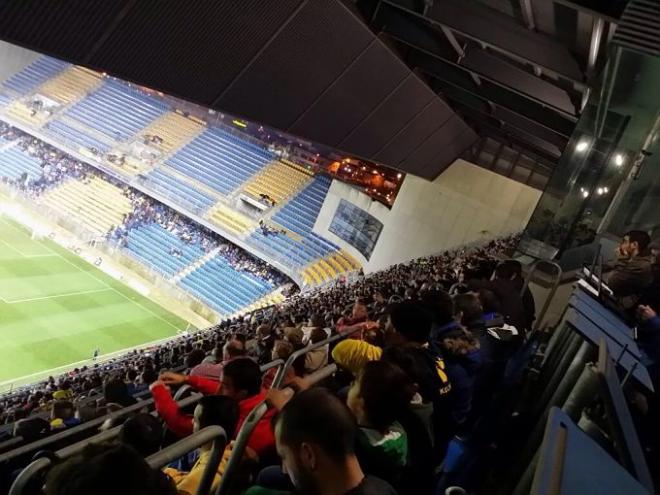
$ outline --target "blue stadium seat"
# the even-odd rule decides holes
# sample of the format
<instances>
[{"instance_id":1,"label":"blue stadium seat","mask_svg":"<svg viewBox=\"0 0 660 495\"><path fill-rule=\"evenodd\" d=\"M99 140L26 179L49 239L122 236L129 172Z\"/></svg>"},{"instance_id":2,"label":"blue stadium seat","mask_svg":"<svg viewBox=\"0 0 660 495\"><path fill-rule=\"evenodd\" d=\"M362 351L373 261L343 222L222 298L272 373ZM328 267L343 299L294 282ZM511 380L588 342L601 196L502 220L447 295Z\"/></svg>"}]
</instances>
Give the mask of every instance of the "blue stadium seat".
<instances>
[{"instance_id":1,"label":"blue stadium seat","mask_svg":"<svg viewBox=\"0 0 660 495\"><path fill-rule=\"evenodd\" d=\"M33 180L42 176L42 170L39 160L23 152L17 147L12 147L0 152L0 176L8 178L12 180L18 180L23 173L27 173L29 178Z\"/></svg>"},{"instance_id":2,"label":"blue stadium seat","mask_svg":"<svg viewBox=\"0 0 660 495\"><path fill-rule=\"evenodd\" d=\"M53 134L69 143L84 147L88 149L95 149L102 153L106 153L110 148L111 146L93 137L88 136L78 129L72 127L60 121L53 121L48 124L46 128Z\"/></svg>"},{"instance_id":3,"label":"blue stadium seat","mask_svg":"<svg viewBox=\"0 0 660 495\"><path fill-rule=\"evenodd\" d=\"M209 195L198 190L188 183L180 180L159 169L155 169L145 177L148 181L146 185L155 191L163 194L172 199L179 205L189 208L198 213L207 209L216 202L216 199Z\"/></svg>"},{"instance_id":4,"label":"blue stadium seat","mask_svg":"<svg viewBox=\"0 0 660 495\"><path fill-rule=\"evenodd\" d=\"M123 83L113 80L108 80L95 91L72 107L66 115L116 140L124 141L133 136L168 110L168 105L159 99L143 93Z\"/></svg>"},{"instance_id":5,"label":"blue stadium seat","mask_svg":"<svg viewBox=\"0 0 660 495\"><path fill-rule=\"evenodd\" d=\"M167 160L167 164L180 172L205 184L223 194L227 195L261 169L274 158L270 152L218 128L208 128L192 141L173 156Z\"/></svg>"},{"instance_id":6,"label":"blue stadium seat","mask_svg":"<svg viewBox=\"0 0 660 495\"><path fill-rule=\"evenodd\" d=\"M172 276L186 266L194 262L205 254L201 246L189 244L156 223L151 223L128 230L126 250L134 257L144 264L151 267L166 276ZM182 255L178 258L169 253L173 247L180 250Z\"/></svg>"},{"instance_id":7,"label":"blue stadium seat","mask_svg":"<svg viewBox=\"0 0 660 495\"><path fill-rule=\"evenodd\" d=\"M69 66L70 64L47 56L43 56L33 62L22 70L11 77L3 83L4 87L22 95L28 93Z\"/></svg>"},{"instance_id":8,"label":"blue stadium seat","mask_svg":"<svg viewBox=\"0 0 660 495\"><path fill-rule=\"evenodd\" d=\"M233 313L238 311L270 293L274 288L271 284L249 273L236 271L223 256L217 256L181 280L180 285L195 295L205 303L222 313L227 314Z\"/></svg>"},{"instance_id":9,"label":"blue stadium seat","mask_svg":"<svg viewBox=\"0 0 660 495\"><path fill-rule=\"evenodd\" d=\"M288 229L300 235L304 236L312 231L315 222L331 183L331 179L325 176L317 176L313 181L274 215L273 220Z\"/></svg>"}]
</instances>

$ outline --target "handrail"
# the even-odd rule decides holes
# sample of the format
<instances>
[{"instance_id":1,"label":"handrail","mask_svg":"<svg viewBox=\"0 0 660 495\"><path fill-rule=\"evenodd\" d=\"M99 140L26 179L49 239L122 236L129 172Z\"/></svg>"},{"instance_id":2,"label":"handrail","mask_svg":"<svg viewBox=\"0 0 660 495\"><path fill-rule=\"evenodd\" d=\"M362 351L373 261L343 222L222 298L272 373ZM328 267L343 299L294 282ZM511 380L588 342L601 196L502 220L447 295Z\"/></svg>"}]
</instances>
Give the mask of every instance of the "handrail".
<instances>
[{"instance_id":1,"label":"handrail","mask_svg":"<svg viewBox=\"0 0 660 495\"><path fill-rule=\"evenodd\" d=\"M173 397L174 401L180 400L184 393L185 393L190 390L192 390L192 388L189 384L184 384L177 390Z\"/></svg>"},{"instance_id":2,"label":"handrail","mask_svg":"<svg viewBox=\"0 0 660 495\"><path fill-rule=\"evenodd\" d=\"M36 475L51 465L51 460L45 457L37 459L24 468L17 476L14 481L9 490L8 495L22 495L23 492L29 481Z\"/></svg>"},{"instance_id":3,"label":"handrail","mask_svg":"<svg viewBox=\"0 0 660 495\"><path fill-rule=\"evenodd\" d=\"M285 364L284 360L282 359L277 359L260 366L260 371L263 373L267 371L272 368L281 366Z\"/></svg>"},{"instance_id":4,"label":"handrail","mask_svg":"<svg viewBox=\"0 0 660 495\"><path fill-rule=\"evenodd\" d=\"M265 401L261 401L249 414L238 433L224 472L221 481L214 495L225 495L229 492L231 480L241 461L249 440L254 430L258 423L264 416L268 410L268 406ZM311 386L334 374L338 368L335 364L331 364L309 375L303 379L306 386ZM293 396L294 390L288 386L285 390L289 391Z\"/></svg>"},{"instance_id":5,"label":"handrail","mask_svg":"<svg viewBox=\"0 0 660 495\"><path fill-rule=\"evenodd\" d=\"M520 294L522 296L528 288L533 276L538 270L540 266L544 264L553 268L556 275L552 278L553 282L549 293L545 300L541 310L538 315L532 330L534 332L538 330L561 281L563 270L559 264L550 260L540 259L534 262L526 276Z\"/></svg>"},{"instance_id":6,"label":"handrail","mask_svg":"<svg viewBox=\"0 0 660 495\"><path fill-rule=\"evenodd\" d=\"M207 495L210 491L225 447L227 443L227 435L224 429L216 424L205 428L157 452L146 459L151 468L155 469L159 469L171 462L185 455L195 449L212 441L212 447L208 462L205 467L196 491L196 495Z\"/></svg>"},{"instance_id":7,"label":"handrail","mask_svg":"<svg viewBox=\"0 0 660 495\"><path fill-rule=\"evenodd\" d=\"M30 443L23 446L0 455L0 463L5 462L28 452L36 450L41 450L50 444L55 442L77 434L85 430L100 426L107 420L125 416L141 409L151 407L154 403L152 398L107 414L103 416L47 437Z\"/></svg>"},{"instance_id":8,"label":"handrail","mask_svg":"<svg viewBox=\"0 0 660 495\"><path fill-rule=\"evenodd\" d=\"M273 381L271 388L279 388L281 385L286 373L296 359L305 354L313 350L336 341L341 340L363 329L360 326L348 332L334 335L322 341L307 346L292 353L285 363L283 367L279 369Z\"/></svg>"}]
</instances>

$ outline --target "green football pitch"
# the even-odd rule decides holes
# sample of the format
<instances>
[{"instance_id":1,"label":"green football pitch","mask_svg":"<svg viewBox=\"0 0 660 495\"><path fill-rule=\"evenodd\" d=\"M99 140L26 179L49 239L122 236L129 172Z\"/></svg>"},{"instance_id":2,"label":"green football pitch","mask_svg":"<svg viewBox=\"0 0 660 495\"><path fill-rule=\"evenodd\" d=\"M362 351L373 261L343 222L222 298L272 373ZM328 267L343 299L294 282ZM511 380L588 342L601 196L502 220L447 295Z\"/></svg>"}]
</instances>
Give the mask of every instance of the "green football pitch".
<instances>
[{"instance_id":1,"label":"green football pitch","mask_svg":"<svg viewBox=\"0 0 660 495\"><path fill-rule=\"evenodd\" d=\"M104 355L168 337L187 327L188 323L48 239L32 239L28 230L6 218L0 218L0 391L42 377L43 372L74 364L78 366L89 365L95 349Z\"/></svg>"}]
</instances>

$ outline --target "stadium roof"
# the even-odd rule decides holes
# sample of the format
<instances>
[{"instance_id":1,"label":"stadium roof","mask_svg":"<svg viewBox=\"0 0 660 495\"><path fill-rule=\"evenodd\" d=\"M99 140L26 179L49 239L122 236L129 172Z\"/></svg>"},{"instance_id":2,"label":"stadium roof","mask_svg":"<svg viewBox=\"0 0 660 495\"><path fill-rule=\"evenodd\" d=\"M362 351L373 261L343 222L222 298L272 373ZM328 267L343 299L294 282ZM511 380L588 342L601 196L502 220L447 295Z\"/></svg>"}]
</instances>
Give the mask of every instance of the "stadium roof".
<instances>
[{"instance_id":1,"label":"stadium roof","mask_svg":"<svg viewBox=\"0 0 660 495\"><path fill-rule=\"evenodd\" d=\"M594 78L600 71L605 60L606 45L613 35L618 21L627 2L618 0L354 0L373 30L388 39L406 63L425 79L431 88L449 102L454 110L480 134L517 147L530 155L550 164L556 163L579 117Z\"/></svg>"},{"instance_id":2,"label":"stadium roof","mask_svg":"<svg viewBox=\"0 0 660 495\"><path fill-rule=\"evenodd\" d=\"M106 72L116 76L323 144L357 157L378 162L421 176L434 178L477 140L475 132L365 25L357 12L339 0L243 0L239 1L123 0L72 0L47 2L3 2L0 6L0 39Z\"/></svg>"},{"instance_id":3,"label":"stadium roof","mask_svg":"<svg viewBox=\"0 0 660 495\"><path fill-rule=\"evenodd\" d=\"M550 164L558 158L577 120L589 81L602 59L603 48L625 2L597 0L276 0L209 1L151 0L70 0L34 2L3 2L0 6L0 39L30 48L281 130L358 157L379 162L419 176L434 178L482 136L493 138Z\"/></svg>"}]
</instances>

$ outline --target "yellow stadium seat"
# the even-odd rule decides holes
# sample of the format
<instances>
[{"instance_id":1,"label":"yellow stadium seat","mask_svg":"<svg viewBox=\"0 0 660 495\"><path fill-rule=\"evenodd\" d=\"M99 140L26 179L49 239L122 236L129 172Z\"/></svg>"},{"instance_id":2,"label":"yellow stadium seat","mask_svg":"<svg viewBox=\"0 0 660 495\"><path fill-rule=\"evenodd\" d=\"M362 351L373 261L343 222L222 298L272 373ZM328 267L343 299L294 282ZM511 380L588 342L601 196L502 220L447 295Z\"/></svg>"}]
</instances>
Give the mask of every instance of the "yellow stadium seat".
<instances>
[{"instance_id":1,"label":"yellow stadium seat","mask_svg":"<svg viewBox=\"0 0 660 495\"><path fill-rule=\"evenodd\" d=\"M81 98L96 87L101 81L100 74L88 69L74 66L64 71L53 78L47 81L38 88L36 92L57 101L61 104L65 105L75 101Z\"/></svg>"},{"instance_id":2,"label":"yellow stadium seat","mask_svg":"<svg viewBox=\"0 0 660 495\"><path fill-rule=\"evenodd\" d=\"M274 161L251 179L243 188L244 191L256 197L262 194L266 194L278 203L292 196L311 179L310 173L303 171L300 166L292 166L279 161Z\"/></svg>"},{"instance_id":3,"label":"yellow stadium seat","mask_svg":"<svg viewBox=\"0 0 660 495\"><path fill-rule=\"evenodd\" d=\"M198 134L204 129L203 125L184 116L175 112L167 112L148 126L141 134L144 136L158 136L162 142L152 144L165 153L169 153L185 144Z\"/></svg>"},{"instance_id":4,"label":"yellow stadium seat","mask_svg":"<svg viewBox=\"0 0 660 495\"><path fill-rule=\"evenodd\" d=\"M219 203L211 209L206 217L214 223L223 227L227 230L236 234L240 235L252 230L257 226L256 222L246 216L241 214L225 205L221 203Z\"/></svg>"},{"instance_id":5,"label":"yellow stadium seat","mask_svg":"<svg viewBox=\"0 0 660 495\"><path fill-rule=\"evenodd\" d=\"M71 180L48 192L42 196L41 202L46 206L69 218L74 219L89 231L98 235L105 235L113 227L119 225L123 222L124 216L133 209L129 198L124 195L122 189L98 177L93 177L87 181Z\"/></svg>"}]
</instances>

